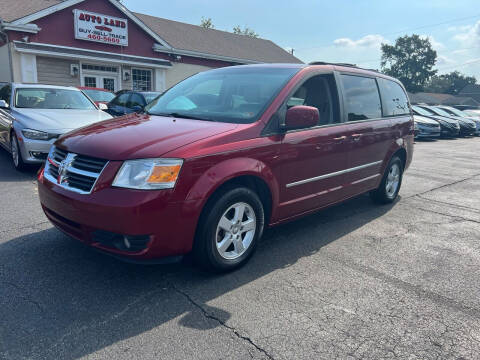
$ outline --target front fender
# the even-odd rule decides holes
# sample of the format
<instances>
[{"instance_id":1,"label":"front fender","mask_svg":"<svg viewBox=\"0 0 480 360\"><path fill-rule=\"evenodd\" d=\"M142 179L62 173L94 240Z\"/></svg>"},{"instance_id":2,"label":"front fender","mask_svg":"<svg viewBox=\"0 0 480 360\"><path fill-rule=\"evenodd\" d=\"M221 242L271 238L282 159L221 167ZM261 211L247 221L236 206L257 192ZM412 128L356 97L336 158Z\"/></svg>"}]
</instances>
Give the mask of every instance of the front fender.
<instances>
[{"instance_id":1,"label":"front fender","mask_svg":"<svg viewBox=\"0 0 480 360\"><path fill-rule=\"evenodd\" d=\"M264 181L268 187L271 193L273 206L278 203L279 196L278 191L279 187L278 182L271 169L264 163L260 160L246 157L225 160L207 169L199 179L193 185L187 195L186 200L188 202L195 200L203 200L203 205L214 192L222 185L235 178L243 176L254 176Z\"/></svg>"}]
</instances>

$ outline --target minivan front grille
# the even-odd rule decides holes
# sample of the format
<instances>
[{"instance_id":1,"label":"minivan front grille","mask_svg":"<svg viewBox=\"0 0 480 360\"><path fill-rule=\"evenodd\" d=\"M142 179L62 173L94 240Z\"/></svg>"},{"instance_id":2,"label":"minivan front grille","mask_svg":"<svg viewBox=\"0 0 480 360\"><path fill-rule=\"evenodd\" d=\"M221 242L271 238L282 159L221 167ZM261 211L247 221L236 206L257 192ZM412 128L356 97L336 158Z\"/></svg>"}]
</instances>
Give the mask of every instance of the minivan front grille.
<instances>
[{"instance_id":1,"label":"minivan front grille","mask_svg":"<svg viewBox=\"0 0 480 360\"><path fill-rule=\"evenodd\" d=\"M44 176L51 182L56 184L64 188L78 193L87 194L91 192L97 180L108 161L106 160L90 157L68 152L53 146L47 158L44 172Z\"/></svg>"}]
</instances>

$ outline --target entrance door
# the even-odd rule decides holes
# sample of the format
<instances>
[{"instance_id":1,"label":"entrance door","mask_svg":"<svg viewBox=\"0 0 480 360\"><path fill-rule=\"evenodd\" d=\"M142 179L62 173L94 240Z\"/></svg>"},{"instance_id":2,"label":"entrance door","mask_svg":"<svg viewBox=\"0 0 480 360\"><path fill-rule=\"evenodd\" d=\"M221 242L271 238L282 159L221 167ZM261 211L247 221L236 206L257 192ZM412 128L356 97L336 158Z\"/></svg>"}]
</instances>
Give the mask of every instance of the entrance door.
<instances>
[{"instance_id":1,"label":"entrance door","mask_svg":"<svg viewBox=\"0 0 480 360\"><path fill-rule=\"evenodd\" d=\"M110 91L115 92L115 78L102 77L103 83L103 88Z\"/></svg>"},{"instance_id":2,"label":"entrance door","mask_svg":"<svg viewBox=\"0 0 480 360\"><path fill-rule=\"evenodd\" d=\"M115 92L116 88L116 78L103 76L98 76L86 75L88 76L84 76L84 86L89 87L98 88L102 88L110 91Z\"/></svg>"}]
</instances>

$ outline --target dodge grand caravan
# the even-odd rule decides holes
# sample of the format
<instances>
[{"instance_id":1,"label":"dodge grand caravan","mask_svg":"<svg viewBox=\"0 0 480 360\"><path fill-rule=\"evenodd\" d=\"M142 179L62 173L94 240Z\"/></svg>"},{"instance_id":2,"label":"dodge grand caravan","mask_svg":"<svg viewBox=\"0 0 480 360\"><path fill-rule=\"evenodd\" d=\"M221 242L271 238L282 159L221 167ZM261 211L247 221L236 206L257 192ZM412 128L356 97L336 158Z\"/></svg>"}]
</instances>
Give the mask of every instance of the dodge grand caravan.
<instances>
[{"instance_id":1,"label":"dodge grand caravan","mask_svg":"<svg viewBox=\"0 0 480 360\"><path fill-rule=\"evenodd\" d=\"M309 65L285 64L240 66L217 69L197 74L174 86L146 107L144 114L132 114L79 129L60 138L50 152L44 168L38 175L40 201L46 216L60 230L97 249L131 261L156 262L161 258L175 258L190 252L200 264L217 271L231 270L245 263L253 253L265 227L279 224L366 192L378 203L395 201L402 182L402 174L412 160L414 124L406 92L397 80L376 72L343 65L314 63Z\"/></svg>"}]
</instances>

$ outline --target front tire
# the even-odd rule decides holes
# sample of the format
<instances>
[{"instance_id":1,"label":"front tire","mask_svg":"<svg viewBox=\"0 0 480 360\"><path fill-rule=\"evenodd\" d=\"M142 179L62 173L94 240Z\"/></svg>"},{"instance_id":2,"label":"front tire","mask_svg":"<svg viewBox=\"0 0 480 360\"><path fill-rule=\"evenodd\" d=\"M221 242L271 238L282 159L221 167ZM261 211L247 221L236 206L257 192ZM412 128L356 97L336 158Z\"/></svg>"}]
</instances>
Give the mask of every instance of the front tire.
<instances>
[{"instance_id":1,"label":"front tire","mask_svg":"<svg viewBox=\"0 0 480 360\"><path fill-rule=\"evenodd\" d=\"M21 171L25 169L26 165L23 160L18 140L16 135L14 131L11 136L11 149L12 163L15 169L19 171Z\"/></svg>"},{"instance_id":2,"label":"front tire","mask_svg":"<svg viewBox=\"0 0 480 360\"><path fill-rule=\"evenodd\" d=\"M380 184L378 188L369 193L374 202L382 204L386 204L391 203L397 198L401 185L403 177L403 162L398 156L394 156L390 161L385 171L384 175Z\"/></svg>"},{"instance_id":3,"label":"front tire","mask_svg":"<svg viewBox=\"0 0 480 360\"><path fill-rule=\"evenodd\" d=\"M263 232L264 224L264 211L262 203L255 192L245 187L229 188L220 195L215 196L205 209L200 220L199 227L195 241L193 252L194 257L197 263L206 269L218 272L224 272L231 271L245 264L255 251L257 243Z\"/></svg>"}]
</instances>

